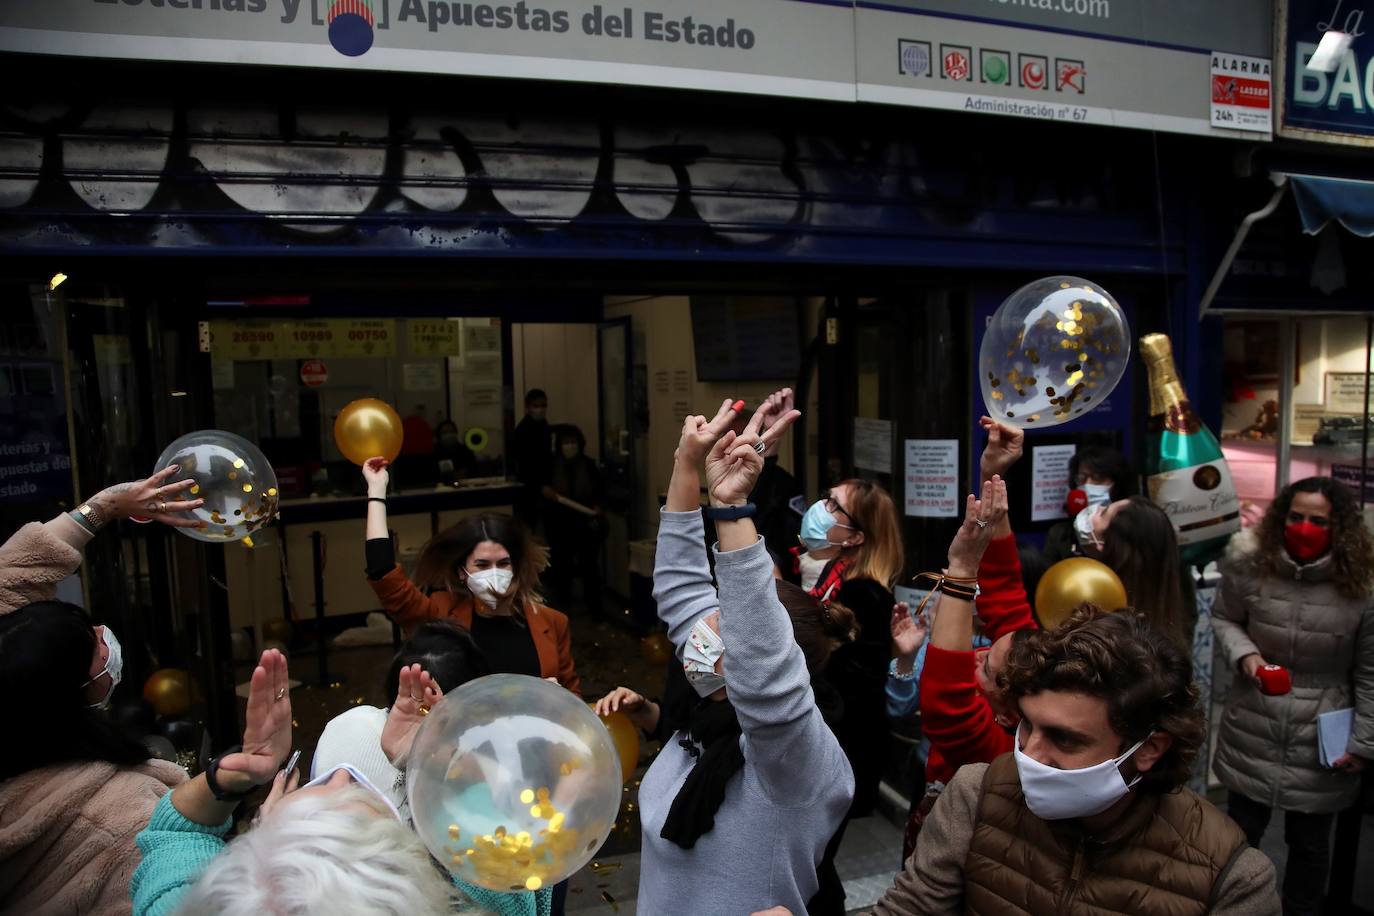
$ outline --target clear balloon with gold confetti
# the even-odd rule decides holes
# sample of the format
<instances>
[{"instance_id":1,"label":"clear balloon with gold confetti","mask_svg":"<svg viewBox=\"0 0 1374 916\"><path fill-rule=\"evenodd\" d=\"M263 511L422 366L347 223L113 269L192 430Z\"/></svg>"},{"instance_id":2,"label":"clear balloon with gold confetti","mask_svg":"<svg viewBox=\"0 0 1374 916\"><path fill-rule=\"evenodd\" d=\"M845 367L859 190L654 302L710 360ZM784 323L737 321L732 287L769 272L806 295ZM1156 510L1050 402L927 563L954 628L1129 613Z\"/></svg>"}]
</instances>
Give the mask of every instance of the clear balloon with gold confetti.
<instances>
[{"instance_id":1,"label":"clear balloon with gold confetti","mask_svg":"<svg viewBox=\"0 0 1374 916\"><path fill-rule=\"evenodd\" d=\"M194 480L187 497L204 500L202 507L180 514L200 522L200 526L175 529L195 539L210 542L242 541L252 547L251 533L271 521L276 516L279 499L275 474L271 465L256 445L235 434L220 430L201 430L178 438L165 449L156 464L155 472L174 464L179 467L174 480Z\"/></svg>"},{"instance_id":2,"label":"clear balloon with gold confetti","mask_svg":"<svg viewBox=\"0 0 1374 916\"><path fill-rule=\"evenodd\" d=\"M622 769L612 736L593 711L573 693L535 677L499 673L474 680L445 696L424 720L414 740L407 768L407 790L415 828L432 854L460 880L496 891L529 891L552 886L580 870L611 835L621 800Z\"/></svg>"},{"instance_id":3,"label":"clear balloon with gold confetti","mask_svg":"<svg viewBox=\"0 0 1374 916\"><path fill-rule=\"evenodd\" d=\"M1008 297L997 310L987 328L980 349L978 371L984 402L990 417L1009 425L1029 429L1060 425L1088 413L1104 401L1123 377L1131 351L1131 333L1124 312L1111 295L1095 283L1072 276L1052 276L1027 284Z\"/></svg>"}]
</instances>

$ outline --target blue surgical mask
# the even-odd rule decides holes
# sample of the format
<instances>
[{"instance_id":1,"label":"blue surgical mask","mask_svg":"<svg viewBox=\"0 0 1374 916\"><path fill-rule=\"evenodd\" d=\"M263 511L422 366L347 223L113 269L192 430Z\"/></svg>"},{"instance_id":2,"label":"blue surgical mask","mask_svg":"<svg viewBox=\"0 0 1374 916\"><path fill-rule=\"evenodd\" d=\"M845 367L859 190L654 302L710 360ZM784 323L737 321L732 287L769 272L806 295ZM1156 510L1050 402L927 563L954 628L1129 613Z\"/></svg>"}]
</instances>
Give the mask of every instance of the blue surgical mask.
<instances>
[{"instance_id":1,"label":"blue surgical mask","mask_svg":"<svg viewBox=\"0 0 1374 916\"><path fill-rule=\"evenodd\" d=\"M809 551L823 550L834 546L827 537L829 531L837 522L834 516L826 509L825 500L819 500L810 505L803 517L800 532L800 540Z\"/></svg>"},{"instance_id":2,"label":"blue surgical mask","mask_svg":"<svg viewBox=\"0 0 1374 916\"><path fill-rule=\"evenodd\" d=\"M1081 488L1085 493L1089 506L1100 505L1104 506L1110 504L1111 500L1111 485L1085 483Z\"/></svg>"}]
</instances>

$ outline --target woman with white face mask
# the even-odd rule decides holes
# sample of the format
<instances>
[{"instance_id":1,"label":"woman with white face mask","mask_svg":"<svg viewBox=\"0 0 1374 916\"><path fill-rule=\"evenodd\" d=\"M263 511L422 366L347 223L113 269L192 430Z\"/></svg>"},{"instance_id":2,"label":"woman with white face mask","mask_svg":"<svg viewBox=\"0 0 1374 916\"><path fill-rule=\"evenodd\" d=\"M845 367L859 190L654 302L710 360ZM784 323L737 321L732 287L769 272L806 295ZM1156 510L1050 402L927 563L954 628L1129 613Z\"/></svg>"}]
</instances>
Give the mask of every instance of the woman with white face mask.
<instances>
[{"instance_id":1,"label":"woman with white face mask","mask_svg":"<svg viewBox=\"0 0 1374 916\"><path fill-rule=\"evenodd\" d=\"M43 523L26 524L0 547L0 726L9 737L0 765L0 912L128 913L129 881L138 858L133 839L162 795L185 778L184 771L170 763L151 759L146 747L105 713L123 672L123 651L111 625L95 625L85 609L55 599L57 583L79 567L84 546L99 529L137 513L177 527L196 523L173 515L201 504L178 499L192 481L168 483L178 470L173 466L150 478L106 488L70 512Z\"/></svg>"},{"instance_id":2,"label":"woman with white face mask","mask_svg":"<svg viewBox=\"0 0 1374 916\"><path fill-rule=\"evenodd\" d=\"M791 410L760 436L759 430L770 409L765 403L740 437L728 430L736 411L727 400L712 420L693 415L685 419L658 533L654 586L656 603L696 697L683 725L663 748L640 785L642 841L638 911L644 913L743 913L778 905L800 914L817 888L816 864L850 804L853 774L836 738L823 720L810 685L811 675L822 668L836 645L853 637L853 615L838 604L827 609L796 586L772 579L773 561L752 522L756 507L748 502L769 441L783 434L800 414ZM714 587L704 544L705 528L699 503L700 468L704 459L711 498L709 513L718 530Z\"/></svg>"},{"instance_id":3,"label":"woman with white face mask","mask_svg":"<svg viewBox=\"0 0 1374 916\"><path fill-rule=\"evenodd\" d=\"M493 512L467 517L425 544L412 583L396 562L386 517L387 462L381 457L370 459L362 469L368 488L366 564L367 578L387 614L407 631L426 618L452 619L470 632L495 673L525 674L553 680L576 693L581 685L573 661L568 617L542 604L537 593L540 574L548 564L548 551L517 518Z\"/></svg>"},{"instance_id":4,"label":"woman with white face mask","mask_svg":"<svg viewBox=\"0 0 1374 916\"><path fill-rule=\"evenodd\" d=\"M1075 534L1075 519L1083 507L1105 507L1116 501L1129 498L1139 492L1139 476L1122 454L1114 449L1090 446L1077 450L1069 463L1069 485L1070 498L1066 507L1069 517L1053 525L1047 533L1043 553L1046 563L1051 565L1061 560L1080 555L1079 540Z\"/></svg>"}]
</instances>

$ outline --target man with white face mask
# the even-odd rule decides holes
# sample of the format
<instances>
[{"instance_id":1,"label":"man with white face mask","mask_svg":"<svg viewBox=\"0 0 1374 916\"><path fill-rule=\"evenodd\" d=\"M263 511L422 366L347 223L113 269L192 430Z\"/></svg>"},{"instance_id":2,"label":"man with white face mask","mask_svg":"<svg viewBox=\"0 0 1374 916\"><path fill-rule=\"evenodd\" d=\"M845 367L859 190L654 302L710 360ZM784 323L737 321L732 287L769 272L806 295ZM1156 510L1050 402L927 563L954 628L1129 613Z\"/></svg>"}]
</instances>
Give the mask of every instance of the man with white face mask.
<instances>
[{"instance_id":1,"label":"man with white face mask","mask_svg":"<svg viewBox=\"0 0 1374 916\"><path fill-rule=\"evenodd\" d=\"M1183 786L1202 742L1204 721L1188 657L1130 610L1107 615L1088 606L1058 629L1037 632L1013 648L1004 671L1009 693L1022 715L1014 750L991 763L963 767L938 799L902 874L873 911L876 915L1013 912L1051 916L1107 912L1141 914L1279 914L1272 864L1223 813Z\"/></svg>"}]
</instances>

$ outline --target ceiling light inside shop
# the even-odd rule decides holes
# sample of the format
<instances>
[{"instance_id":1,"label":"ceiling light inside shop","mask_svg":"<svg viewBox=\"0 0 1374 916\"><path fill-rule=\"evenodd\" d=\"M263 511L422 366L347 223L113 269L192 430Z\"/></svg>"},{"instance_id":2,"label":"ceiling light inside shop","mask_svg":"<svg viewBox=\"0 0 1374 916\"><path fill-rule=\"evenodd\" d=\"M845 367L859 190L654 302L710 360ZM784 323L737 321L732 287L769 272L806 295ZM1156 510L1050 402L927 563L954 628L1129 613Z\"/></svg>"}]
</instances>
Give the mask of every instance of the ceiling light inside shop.
<instances>
[{"instance_id":1,"label":"ceiling light inside shop","mask_svg":"<svg viewBox=\"0 0 1374 916\"><path fill-rule=\"evenodd\" d=\"M50 291L56 290L62 283L68 279L68 275L61 272L57 272L51 278L48 287Z\"/></svg>"},{"instance_id":2,"label":"ceiling light inside shop","mask_svg":"<svg viewBox=\"0 0 1374 916\"><path fill-rule=\"evenodd\" d=\"M174 390L170 392L170 397L186 397L188 394L188 392L180 390Z\"/></svg>"},{"instance_id":3,"label":"ceiling light inside shop","mask_svg":"<svg viewBox=\"0 0 1374 916\"><path fill-rule=\"evenodd\" d=\"M1307 63L1307 68L1315 71L1327 73L1334 72L1352 45L1355 35L1337 30L1328 30L1323 35L1316 50Z\"/></svg>"}]
</instances>

